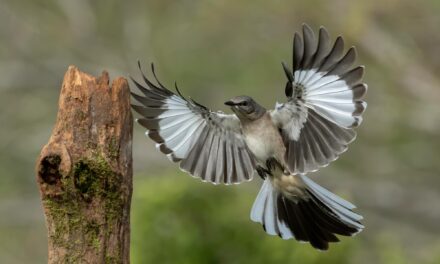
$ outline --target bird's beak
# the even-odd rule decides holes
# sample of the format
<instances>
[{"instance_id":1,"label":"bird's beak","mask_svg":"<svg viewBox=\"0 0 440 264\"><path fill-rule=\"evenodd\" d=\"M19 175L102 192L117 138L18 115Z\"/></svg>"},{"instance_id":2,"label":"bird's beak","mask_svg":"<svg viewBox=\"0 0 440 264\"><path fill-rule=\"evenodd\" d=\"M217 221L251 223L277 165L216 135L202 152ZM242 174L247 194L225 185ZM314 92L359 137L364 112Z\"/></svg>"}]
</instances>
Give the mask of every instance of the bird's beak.
<instances>
[{"instance_id":1,"label":"bird's beak","mask_svg":"<svg viewBox=\"0 0 440 264\"><path fill-rule=\"evenodd\" d=\"M235 106L236 105L233 101L229 100L227 101L223 104L230 106Z\"/></svg>"}]
</instances>

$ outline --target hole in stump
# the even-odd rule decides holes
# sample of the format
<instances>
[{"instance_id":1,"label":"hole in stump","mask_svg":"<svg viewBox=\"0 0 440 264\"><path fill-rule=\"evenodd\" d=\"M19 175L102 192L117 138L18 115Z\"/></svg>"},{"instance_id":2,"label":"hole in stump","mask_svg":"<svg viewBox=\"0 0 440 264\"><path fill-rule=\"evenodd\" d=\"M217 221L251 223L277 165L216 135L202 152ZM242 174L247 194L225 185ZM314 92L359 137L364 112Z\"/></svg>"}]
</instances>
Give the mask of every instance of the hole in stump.
<instances>
[{"instance_id":1,"label":"hole in stump","mask_svg":"<svg viewBox=\"0 0 440 264\"><path fill-rule=\"evenodd\" d=\"M49 155L44 158L41 162L39 173L40 178L46 183L50 185L54 185L55 184L60 180L62 176L59 170L59 168L61 161L61 157L58 155Z\"/></svg>"}]
</instances>

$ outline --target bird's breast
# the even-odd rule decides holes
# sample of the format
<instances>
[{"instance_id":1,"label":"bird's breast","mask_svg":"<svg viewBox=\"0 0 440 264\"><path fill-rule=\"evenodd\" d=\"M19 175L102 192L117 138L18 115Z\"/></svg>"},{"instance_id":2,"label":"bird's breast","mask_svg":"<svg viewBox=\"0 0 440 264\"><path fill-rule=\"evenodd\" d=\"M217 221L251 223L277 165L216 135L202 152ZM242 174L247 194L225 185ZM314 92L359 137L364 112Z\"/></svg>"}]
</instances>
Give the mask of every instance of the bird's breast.
<instances>
[{"instance_id":1,"label":"bird's breast","mask_svg":"<svg viewBox=\"0 0 440 264\"><path fill-rule=\"evenodd\" d=\"M281 161L284 157L285 149L281 136L278 130L272 121L269 115L264 115L262 118L243 124L243 132L246 143L251 152L252 152L259 162L264 164L268 159L274 157Z\"/></svg>"},{"instance_id":2,"label":"bird's breast","mask_svg":"<svg viewBox=\"0 0 440 264\"><path fill-rule=\"evenodd\" d=\"M274 151L271 145L267 143L267 142L257 135L250 134L245 136L245 140L247 145L250 150L254 155L260 162L263 162L269 158Z\"/></svg>"}]
</instances>

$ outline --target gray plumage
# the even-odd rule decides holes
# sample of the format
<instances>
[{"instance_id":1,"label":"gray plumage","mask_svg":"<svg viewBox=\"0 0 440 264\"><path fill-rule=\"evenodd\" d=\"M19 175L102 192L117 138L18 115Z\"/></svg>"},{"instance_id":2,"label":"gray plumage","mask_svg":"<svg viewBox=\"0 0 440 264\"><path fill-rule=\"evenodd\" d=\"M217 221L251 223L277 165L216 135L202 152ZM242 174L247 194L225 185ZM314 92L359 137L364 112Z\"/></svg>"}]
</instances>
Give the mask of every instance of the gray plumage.
<instances>
[{"instance_id":1,"label":"gray plumage","mask_svg":"<svg viewBox=\"0 0 440 264\"><path fill-rule=\"evenodd\" d=\"M284 239L294 238L301 241L309 241L315 248L323 250L328 249L328 243L340 241L334 234L349 236L362 231L361 216L353 212L353 205L313 182L304 173L315 171L335 160L344 152L356 136L354 128L360 125L366 105L363 99L368 87L362 81L364 66L353 67L356 57L356 50L352 46L344 55L344 40L339 36L333 45L326 29L321 27L317 38L309 26L303 25L302 36L295 32L293 44L292 68L282 64L287 80L285 88L286 102L281 104L277 103L274 110L268 111L249 96L237 96L225 102L235 114L227 114L212 111L195 101L184 97L176 86L176 93L172 92L158 81L153 66L152 71L156 85L143 75L145 86L133 80L143 95L133 94L133 98L140 103L132 108L142 116L137 122L147 129L146 134L155 142L158 149L179 165L181 169L205 182L231 184L252 180L255 171L265 180L251 211L251 219L262 224L267 234L278 235Z\"/></svg>"}]
</instances>

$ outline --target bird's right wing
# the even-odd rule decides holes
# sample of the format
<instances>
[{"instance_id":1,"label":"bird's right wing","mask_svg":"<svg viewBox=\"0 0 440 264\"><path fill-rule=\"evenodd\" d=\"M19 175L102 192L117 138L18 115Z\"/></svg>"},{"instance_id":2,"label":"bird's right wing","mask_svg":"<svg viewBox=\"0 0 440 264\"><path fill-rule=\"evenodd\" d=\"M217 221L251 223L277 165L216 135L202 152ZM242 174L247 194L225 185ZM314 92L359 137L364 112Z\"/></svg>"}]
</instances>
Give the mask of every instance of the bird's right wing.
<instances>
[{"instance_id":1,"label":"bird's right wing","mask_svg":"<svg viewBox=\"0 0 440 264\"><path fill-rule=\"evenodd\" d=\"M347 145L355 139L356 133L353 128L358 127L362 120L362 115L366 107L366 102L362 100L367 90L367 85L361 82L364 70L363 66L352 67L356 57L355 47L351 47L344 55L344 43L342 37L338 37L333 45L326 30L322 26L317 39L309 26L303 25L303 37L296 33L294 37L293 56L293 72L283 63L284 70L288 79L285 90L286 95L288 99L286 103L277 104L271 115L274 122L281 130L287 151L286 161L291 172L296 174L310 172L327 165L347 149Z\"/></svg>"},{"instance_id":2,"label":"bird's right wing","mask_svg":"<svg viewBox=\"0 0 440 264\"><path fill-rule=\"evenodd\" d=\"M229 115L218 112L213 112L191 99L184 98L176 87L178 94L175 94L163 86L157 79L152 64L152 70L158 86L149 81L143 73L143 78L147 86L144 86L132 79L143 95L131 94L142 105L132 105L133 109L143 116L136 121L147 129L146 134L155 142L158 149L174 162L179 162L181 169L202 180L216 184L222 183L227 184L238 183L252 179L256 163L253 156L248 149L244 141L239 120L235 115Z\"/></svg>"}]
</instances>

